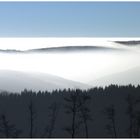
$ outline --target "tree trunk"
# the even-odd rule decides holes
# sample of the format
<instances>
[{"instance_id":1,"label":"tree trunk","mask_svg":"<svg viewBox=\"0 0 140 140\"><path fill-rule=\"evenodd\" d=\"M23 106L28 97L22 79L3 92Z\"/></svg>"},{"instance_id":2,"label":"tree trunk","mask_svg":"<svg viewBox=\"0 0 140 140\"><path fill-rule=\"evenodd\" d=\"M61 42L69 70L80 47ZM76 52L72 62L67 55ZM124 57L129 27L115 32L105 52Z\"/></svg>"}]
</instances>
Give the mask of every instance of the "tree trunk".
<instances>
[{"instance_id":1,"label":"tree trunk","mask_svg":"<svg viewBox=\"0 0 140 140\"><path fill-rule=\"evenodd\" d=\"M85 126L86 138L88 138L88 130L87 121L85 119L84 122Z\"/></svg>"},{"instance_id":2,"label":"tree trunk","mask_svg":"<svg viewBox=\"0 0 140 140\"><path fill-rule=\"evenodd\" d=\"M117 138L116 128L115 124L115 120L113 118L112 121L113 125L114 137Z\"/></svg>"},{"instance_id":3,"label":"tree trunk","mask_svg":"<svg viewBox=\"0 0 140 140\"><path fill-rule=\"evenodd\" d=\"M75 120L76 112L74 110L73 114L72 125L72 138L76 137L75 136Z\"/></svg>"}]
</instances>

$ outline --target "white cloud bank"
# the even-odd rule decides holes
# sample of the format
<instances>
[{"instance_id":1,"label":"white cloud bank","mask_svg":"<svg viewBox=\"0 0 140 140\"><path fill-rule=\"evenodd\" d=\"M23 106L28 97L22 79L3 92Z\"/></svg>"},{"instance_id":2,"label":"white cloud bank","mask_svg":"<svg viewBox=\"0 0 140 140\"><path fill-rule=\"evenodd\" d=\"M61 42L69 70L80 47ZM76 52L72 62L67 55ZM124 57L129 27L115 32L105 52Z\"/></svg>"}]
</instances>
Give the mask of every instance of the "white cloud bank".
<instances>
[{"instance_id":1,"label":"white cloud bank","mask_svg":"<svg viewBox=\"0 0 140 140\"><path fill-rule=\"evenodd\" d=\"M120 40L140 40L140 38L51 38L47 37L49 38L0 38L0 49L8 49L25 50L39 48L53 47L66 46L74 46L74 45L78 46L82 45L82 46L86 45L90 46L94 45L101 46L112 46L112 43L107 41Z\"/></svg>"},{"instance_id":2,"label":"white cloud bank","mask_svg":"<svg viewBox=\"0 0 140 140\"><path fill-rule=\"evenodd\" d=\"M140 65L140 52L136 50L138 49L134 49L128 53L121 52L117 53L108 52L104 53L105 52L91 52L73 53L43 54L6 54L0 54L0 70L5 70L3 69L11 70L31 72L39 72L51 74L59 76L67 79L81 82L86 83L110 74L121 72ZM66 46L79 45L91 45L108 46L116 48L121 48L126 46L116 44L107 40L136 40L136 38L109 38L53 38L0 38L0 49L18 49L23 50L39 48L50 47ZM126 48L130 48L127 45ZM140 40L138 37L137 40Z\"/></svg>"}]
</instances>

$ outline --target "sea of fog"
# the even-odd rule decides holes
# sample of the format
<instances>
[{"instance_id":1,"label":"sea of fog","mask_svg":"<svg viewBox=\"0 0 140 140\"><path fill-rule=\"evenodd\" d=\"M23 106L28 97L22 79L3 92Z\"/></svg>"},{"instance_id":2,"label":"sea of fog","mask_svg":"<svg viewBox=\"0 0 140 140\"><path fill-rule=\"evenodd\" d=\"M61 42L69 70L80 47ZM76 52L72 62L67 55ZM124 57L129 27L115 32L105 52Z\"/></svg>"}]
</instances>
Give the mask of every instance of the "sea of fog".
<instances>
[{"instance_id":1,"label":"sea of fog","mask_svg":"<svg viewBox=\"0 0 140 140\"><path fill-rule=\"evenodd\" d=\"M65 53L31 53L27 54L17 53L18 54L2 53L0 55L0 70L11 70L29 72L34 72L45 73L54 75L58 76L71 80L78 81L83 83L87 83L96 79L115 73L121 72L129 69L132 68L140 66L140 52L136 49L138 48L135 48L130 50L130 49L117 52L107 51L108 52L100 51L85 52Z\"/></svg>"},{"instance_id":2,"label":"sea of fog","mask_svg":"<svg viewBox=\"0 0 140 140\"><path fill-rule=\"evenodd\" d=\"M132 84L136 85L140 84L140 46L139 44L135 45L126 45L115 42L117 40L127 41L130 39L125 39L93 38L0 38L0 90L4 90L16 92L20 92L26 88L36 90L48 90L70 88L82 88L86 89L95 86L104 86L112 84L117 84L121 85Z\"/></svg>"}]
</instances>

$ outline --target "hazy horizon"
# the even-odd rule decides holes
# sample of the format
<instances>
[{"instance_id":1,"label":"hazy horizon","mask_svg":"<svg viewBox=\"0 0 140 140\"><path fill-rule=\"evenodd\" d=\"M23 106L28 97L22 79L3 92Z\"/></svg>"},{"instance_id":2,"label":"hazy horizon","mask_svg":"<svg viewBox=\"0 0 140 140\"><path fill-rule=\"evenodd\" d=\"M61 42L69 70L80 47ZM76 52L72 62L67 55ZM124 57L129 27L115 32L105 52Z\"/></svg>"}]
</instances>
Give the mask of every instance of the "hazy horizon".
<instances>
[{"instance_id":1,"label":"hazy horizon","mask_svg":"<svg viewBox=\"0 0 140 140\"><path fill-rule=\"evenodd\" d=\"M77 45L82 46L87 46L91 45L92 46L103 47L107 47L115 49L119 49L119 51L115 50L111 51L112 50L106 50L99 49L101 50L83 51L81 53L80 49L75 52L69 52L67 49L64 53L60 51L55 53L49 52L40 52L24 54L18 53L14 54L9 52L7 53L1 53L0 58L0 66L1 66L0 70L12 70L24 72L29 72L44 73L58 76L66 79L75 81L87 84L91 81L107 76L121 72L127 71L129 69L134 68L140 66L139 62L140 56L140 50L138 45L132 47L113 42L114 41L123 41L140 40L139 38L100 38L37 38L4 38L0 38L0 49L18 49L20 45L22 46L20 50L45 48L50 47L69 46L73 46Z\"/></svg>"},{"instance_id":2,"label":"hazy horizon","mask_svg":"<svg viewBox=\"0 0 140 140\"><path fill-rule=\"evenodd\" d=\"M115 38L111 37L103 38L85 37L72 37L74 38L66 37L38 37L34 38L22 37L6 37L8 38L2 37L4 38L0 38L0 49L6 50L7 49L13 50L11 49L20 50L38 49L41 48L55 47L72 46L94 46L113 47L113 41L135 41L140 40L140 38L133 37L129 38L127 37L121 38L117 37ZM118 48L120 45L122 48L122 45L118 44ZM117 44L116 45L117 47Z\"/></svg>"},{"instance_id":3,"label":"hazy horizon","mask_svg":"<svg viewBox=\"0 0 140 140\"><path fill-rule=\"evenodd\" d=\"M140 13L140 2L66 2L45 2L0 2L0 16L1 20L0 29L0 70L13 70L21 72L42 73L53 75L67 79L80 82L87 84L91 81L122 72L127 73L126 71L140 66L139 59L140 61L140 54L139 43L137 46L133 45L129 46L114 42L115 41L127 41L136 40L140 41L140 27L139 29L140 21L137 14ZM24 51L32 49L50 48L57 47L58 51L49 51L46 49L39 52L39 50L30 53L10 51L2 51L5 50L17 50ZM58 47L66 47L69 46L80 46L71 52L68 48L63 51ZM92 49L86 50L86 47L82 50L81 46L94 46ZM137 77L140 75L134 75Z\"/></svg>"}]
</instances>

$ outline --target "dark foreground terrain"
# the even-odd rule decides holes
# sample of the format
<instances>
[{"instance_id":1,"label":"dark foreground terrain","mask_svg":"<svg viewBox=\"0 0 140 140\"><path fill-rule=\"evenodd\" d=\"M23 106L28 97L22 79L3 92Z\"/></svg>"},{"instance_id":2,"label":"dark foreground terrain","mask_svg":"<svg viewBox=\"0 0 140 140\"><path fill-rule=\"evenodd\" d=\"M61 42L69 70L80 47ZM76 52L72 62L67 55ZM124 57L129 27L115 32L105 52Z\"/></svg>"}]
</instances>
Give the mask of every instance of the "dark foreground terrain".
<instances>
[{"instance_id":1,"label":"dark foreground terrain","mask_svg":"<svg viewBox=\"0 0 140 140\"><path fill-rule=\"evenodd\" d=\"M20 93L13 93L1 92L0 97L0 137L3 138L113 138L117 137L122 138L136 138L140 137L140 86L135 87L131 85L125 86L110 85L110 86L103 88L95 88L84 91L78 89L74 90L57 90L52 92L42 91L36 92L25 90Z\"/></svg>"}]
</instances>

